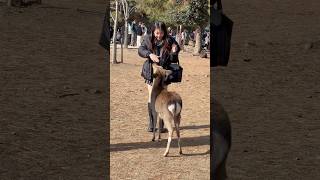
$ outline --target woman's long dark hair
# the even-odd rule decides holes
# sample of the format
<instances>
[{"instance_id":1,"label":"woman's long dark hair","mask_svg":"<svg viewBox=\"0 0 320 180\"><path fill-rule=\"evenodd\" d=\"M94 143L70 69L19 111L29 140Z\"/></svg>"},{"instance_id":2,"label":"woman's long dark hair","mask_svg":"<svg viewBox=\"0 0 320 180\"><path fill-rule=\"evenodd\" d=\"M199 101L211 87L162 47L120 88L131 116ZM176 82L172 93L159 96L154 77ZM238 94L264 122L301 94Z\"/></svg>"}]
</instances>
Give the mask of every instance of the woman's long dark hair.
<instances>
[{"instance_id":1,"label":"woman's long dark hair","mask_svg":"<svg viewBox=\"0 0 320 180\"><path fill-rule=\"evenodd\" d=\"M156 39L154 35L154 31L157 29L158 29L164 33L163 40L164 40L164 44L162 48L162 50L168 50L170 49L169 44L167 38L168 40L168 34L167 29L165 23L161 22L155 22L151 28L151 38L152 50L155 51L156 41Z\"/></svg>"}]
</instances>

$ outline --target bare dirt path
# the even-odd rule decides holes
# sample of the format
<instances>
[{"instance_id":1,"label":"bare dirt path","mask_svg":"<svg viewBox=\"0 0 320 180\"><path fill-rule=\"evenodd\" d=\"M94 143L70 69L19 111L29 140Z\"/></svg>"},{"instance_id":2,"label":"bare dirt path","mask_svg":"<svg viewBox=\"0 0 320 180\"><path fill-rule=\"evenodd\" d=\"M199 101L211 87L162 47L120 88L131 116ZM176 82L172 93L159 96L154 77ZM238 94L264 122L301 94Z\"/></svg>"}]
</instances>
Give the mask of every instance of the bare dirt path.
<instances>
[{"instance_id":1,"label":"bare dirt path","mask_svg":"<svg viewBox=\"0 0 320 180\"><path fill-rule=\"evenodd\" d=\"M285 0L281 1L238 1L224 0L224 11L234 22L230 65L226 68L213 68L211 72L213 78L211 92L225 107L229 114L232 123L233 137L233 143L228 162L228 171L230 179L306 179L310 180L320 178L320 150L320 113L320 96L319 92L320 86L320 32L319 15L320 3L316 0L300 1L296 0L292 1Z\"/></svg>"},{"instance_id":2,"label":"bare dirt path","mask_svg":"<svg viewBox=\"0 0 320 180\"><path fill-rule=\"evenodd\" d=\"M139 57L137 53L137 49L130 49L124 52L124 64L111 65L111 80L110 84L111 92L111 136L110 140L111 156L111 179L209 179L210 172L209 165L210 161L209 146L209 117L210 113L209 106L210 101L209 96L210 75L209 74L209 63L208 59L202 59L197 57L193 57L190 53L181 53L180 62L184 69L183 82L178 84L173 84L169 86L169 90L173 90L179 93L182 97L183 101L182 120L181 124L182 128L181 132L183 151L185 155L180 157L178 153L177 141L173 140L169 155L167 158L162 157L167 141L167 133L163 135L163 139L160 143L151 141L152 134L146 131L148 125L147 114L147 88L142 77L140 75L141 69L144 59Z\"/></svg>"},{"instance_id":3,"label":"bare dirt path","mask_svg":"<svg viewBox=\"0 0 320 180\"><path fill-rule=\"evenodd\" d=\"M42 5L35 5L25 8L7 8L6 4L0 3L0 152L0 179L31 179L35 180L48 179L104 179L106 175L106 133L107 101L106 97L107 81L107 63L103 60L104 52L98 44L104 14L91 14L78 12L76 8L105 12L105 1L58 1L44 0Z\"/></svg>"}]
</instances>

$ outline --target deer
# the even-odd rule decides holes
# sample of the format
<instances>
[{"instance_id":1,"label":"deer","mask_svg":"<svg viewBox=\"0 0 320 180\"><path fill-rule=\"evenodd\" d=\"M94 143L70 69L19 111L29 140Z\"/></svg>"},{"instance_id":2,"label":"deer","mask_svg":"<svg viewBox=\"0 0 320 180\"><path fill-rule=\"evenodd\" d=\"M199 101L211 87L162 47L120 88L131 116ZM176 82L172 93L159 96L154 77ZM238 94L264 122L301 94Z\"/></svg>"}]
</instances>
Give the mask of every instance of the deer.
<instances>
[{"instance_id":1,"label":"deer","mask_svg":"<svg viewBox=\"0 0 320 180\"><path fill-rule=\"evenodd\" d=\"M213 124L213 128L211 129L213 136L213 146L213 150L211 155L213 158L213 163L214 171L211 171L215 180L223 180L227 179L226 164L227 159L231 146L231 124L227 113L224 109L222 105L214 99L211 103L211 111L213 112L211 118L211 123Z\"/></svg>"},{"instance_id":2,"label":"deer","mask_svg":"<svg viewBox=\"0 0 320 180\"><path fill-rule=\"evenodd\" d=\"M158 128L159 126L158 135L158 141L162 140L161 139L160 126L160 119L162 119L164 123L168 130L168 137L167 146L164 154L162 156L167 157L172 139L174 129L173 128L172 123L174 123L178 141L179 153L182 156L182 151L180 143L180 129L179 129L181 117L182 103L182 99L178 93L172 91L168 91L166 81L168 77L172 72L171 70L167 70L153 62L153 80L151 96L151 104L155 112L155 117L153 132L153 136L152 141L155 141L155 132L156 122L158 122Z\"/></svg>"}]
</instances>

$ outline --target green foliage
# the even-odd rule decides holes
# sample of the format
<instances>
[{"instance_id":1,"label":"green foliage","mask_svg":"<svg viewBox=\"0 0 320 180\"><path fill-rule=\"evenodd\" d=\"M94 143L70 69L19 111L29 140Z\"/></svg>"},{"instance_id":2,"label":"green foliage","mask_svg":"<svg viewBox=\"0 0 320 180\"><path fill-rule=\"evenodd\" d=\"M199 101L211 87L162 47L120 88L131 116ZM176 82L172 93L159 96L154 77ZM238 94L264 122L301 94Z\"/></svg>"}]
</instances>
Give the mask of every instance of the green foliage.
<instances>
[{"instance_id":1,"label":"green foliage","mask_svg":"<svg viewBox=\"0 0 320 180\"><path fill-rule=\"evenodd\" d=\"M183 20L185 24L192 26L198 26L203 27L209 22L208 5L208 1L206 0L191 0L190 4L188 6L187 11L184 12L181 19Z\"/></svg>"},{"instance_id":2,"label":"green foliage","mask_svg":"<svg viewBox=\"0 0 320 180\"><path fill-rule=\"evenodd\" d=\"M137 10L141 12L142 13L147 15L149 20L152 21L162 21L166 22L167 17L165 12L166 12L168 8L169 0L136 0L136 4Z\"/></svg>"},{"instance_id":3,"label":"green foliage","mask_svg":"<svg viewBox=\"0 0 320 180\"><path fill-rule=\"evenodd\" d=\"M170 0L135 0L137 9L140 13L145 14L150 22L161 21L165 22L169 26L183 25L185 27L198 27L196 26L204 27L208 24L209 20L209 14L208 7L209 3L208 0L188 0L189 3L185 3L181 0L174 1Z\"/></svg>"}]
</instances>

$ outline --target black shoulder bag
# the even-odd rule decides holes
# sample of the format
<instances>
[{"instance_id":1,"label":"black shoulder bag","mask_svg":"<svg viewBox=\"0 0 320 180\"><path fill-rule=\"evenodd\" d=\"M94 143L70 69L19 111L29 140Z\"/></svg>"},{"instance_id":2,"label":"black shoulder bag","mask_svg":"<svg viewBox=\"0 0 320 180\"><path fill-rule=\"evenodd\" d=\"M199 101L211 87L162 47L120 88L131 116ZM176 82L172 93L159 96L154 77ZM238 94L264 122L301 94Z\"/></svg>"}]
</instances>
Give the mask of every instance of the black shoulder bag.
<instances>
[{"instance_id":1,"label":"black shoulder bag","mask_svg":"<svg viewBox=\"0 0 320 180\"><path fill-rule=\"evenodd\" d=\"M227 17L222 11L222 5L221 0L214 0L213 4L217 6L217 7L212 6L212 12L213 18L212 18L210 23L212 28L212 32L210 35L210 39L214 42L210 44L211 48L210 47L211 51L210 54L211 58L210 67L221 66L227 66L229 59L230 53L231 39L233 24L232 20Z\"/></svg>"},{"instance_id":2,"label":"black shoulder bag","mask_svg":"<svg viewBox=\"0 0 320 180\"><path fill-rule=\"evenodd\" d=\"M176 53L174 53L170 55L170 61L172 62L174 62L169 64L167 70L171 70L172 72L168 77L167 81L171 83L175 83L183 81L182 80L182 75L183 69L180 65L179 63L178 54Z\"/></svg>"}]
</instances>

